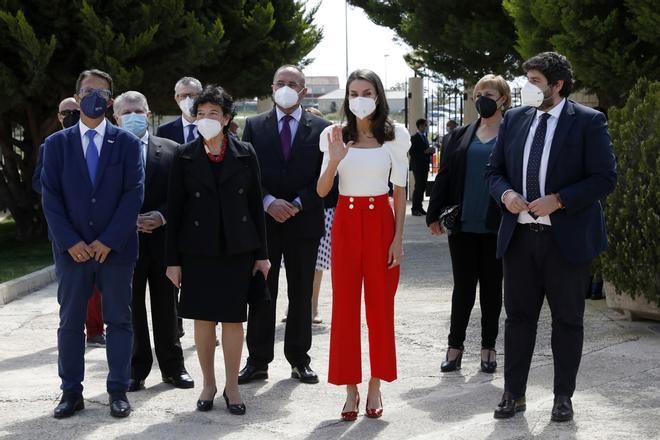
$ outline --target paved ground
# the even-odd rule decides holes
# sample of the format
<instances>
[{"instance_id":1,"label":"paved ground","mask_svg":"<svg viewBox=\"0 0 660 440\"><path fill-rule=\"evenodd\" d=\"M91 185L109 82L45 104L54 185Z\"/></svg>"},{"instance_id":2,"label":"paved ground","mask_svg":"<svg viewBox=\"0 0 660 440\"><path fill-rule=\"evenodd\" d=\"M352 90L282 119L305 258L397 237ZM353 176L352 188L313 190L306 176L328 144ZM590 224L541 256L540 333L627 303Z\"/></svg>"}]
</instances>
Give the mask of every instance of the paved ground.
<instances>
[{"instance_id":1,"label":"paved ground","mask_svg":"<svg viewBox=\"0 0 660 440\"><path fill-rule=\"evenodd\" d=\"M361 416L355 423L343 423L338 418L343 401L343 389L327 384L327 372L331 289L328 276L323 285L321 308L326 323L314 327L312 365L323 381L317 385L304 385L288 378L290 372L282 353L283 324L278 325L276 355L268 381L242 386L249 414L244 417L230 416L216 398L217 409L205 414L194 410L199 390L175 390L160 382L156 365L147 382L147 390L129 395L135 412L126 420L111 419L103 386L107 371L104 349L87 349L86 410L74 418L57 421L50 416L59 398L56 339L57 318L56 289L54 284L0 309L0 439L213 439L220 438L251 439L289 438L298 439L400 439L417 438L440 439L660 439L660 325L649 322L628 322L606 308L605 301L588 301L584 355L574 402L576 421L559 425L548 420L552 402L552 361L549 341L550 321L546 307L541 317L537 347L529 381L527 411L508 421L494 421L491 413L501 394L503 383L501 367L494 376L479 372L479 311L476 307L469 329L462 371L442 375L438 368L444 356L449 320L452 281L446 240L429 236L420 217L408 217L406 229L406 261L397 298L397 329L399 380L383 386L384 418L375 421ZM193 343L191 322L187 322L183 342L188 368L195 379L201 379ZM218 379L222 384L223 372L220 350L216 361ZM365 350L364 371L368 374L368 356ZM499 337L498 351L503 347Z\"/></svg>"}]
</instances>

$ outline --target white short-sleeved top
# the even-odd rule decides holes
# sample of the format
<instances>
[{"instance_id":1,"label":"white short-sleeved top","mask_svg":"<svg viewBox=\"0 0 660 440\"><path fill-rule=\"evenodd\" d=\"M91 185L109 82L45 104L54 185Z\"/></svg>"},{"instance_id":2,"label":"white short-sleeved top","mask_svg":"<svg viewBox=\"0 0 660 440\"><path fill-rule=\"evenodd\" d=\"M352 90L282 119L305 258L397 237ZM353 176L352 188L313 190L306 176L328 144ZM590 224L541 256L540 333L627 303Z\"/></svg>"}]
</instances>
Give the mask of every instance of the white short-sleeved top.
<instances>
[{"instance_id":1,"label":"white short-sleeved top","mask_svg":"<svg viewBox=\"0 0 660 440\"><path fill-rule=\"evenodd\" d=\"M409 132L403 125L394 123L395 139L391 141L386 141L381 147L365 148L350 148L346 156L339 164L337 171L339 178L339 194L347 196L373 196L385 194L389 192L388 180L397 186L406 187L408 168L408 160L407 153L411 145ZM323 153L322 174L329 164L328 141L328 134L332 131L332 125L325 128L320 137L319 143L320 149Z\"/></svg>"}]
</instances>

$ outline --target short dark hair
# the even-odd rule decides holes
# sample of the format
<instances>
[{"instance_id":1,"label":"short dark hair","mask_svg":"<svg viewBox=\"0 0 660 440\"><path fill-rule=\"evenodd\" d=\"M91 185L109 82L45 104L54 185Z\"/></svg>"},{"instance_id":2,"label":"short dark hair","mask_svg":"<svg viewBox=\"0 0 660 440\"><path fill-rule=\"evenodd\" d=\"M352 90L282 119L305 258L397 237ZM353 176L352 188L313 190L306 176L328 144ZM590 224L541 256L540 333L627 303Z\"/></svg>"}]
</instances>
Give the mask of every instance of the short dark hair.
<instances>
[{"instance_id":1,"label":"short dark hair","mask_svg":"<svg viewBox=\"0 0 660 440\"><path fill-rule=\"evenodd\" d=\"M87 77L91 76L95 76L104 80L108 83L111 94L113 93L113 80L111 76L107 73L98 69L88 69L80 73L77 79L76 84L76 88L75 93L77 94L80 90L81 84Z\"/></svg>"},{"instance_id":2,"label":"short dark hair","mask_svg":"<svg viewBox=\"0 0 660 440\"><path fill-rule=\"evenodd\" d=\"M221 107L224 115L229 115L230 118L223 130L226 134L236 114L235 105L233 97L220 86L216 85L207 85L198 96L195 100L192 107L191 114L196 117L199 105L208 103L217 105Z\"/></svg>"},{"instance_id":3,"label":"short dark hair","mask_svg":"<svg viewBox=\"0 0 660 440\"><path fill-rule=\"evenodd\" d=\"M542 73L547 80L549 85L554 85L560 80L564 81L563 86L559 93L561 97L568 97L572 91L573 85L573 77L572 66L566 57L556 52L543 52L534 56L523 63L523 69L527 72L530 70L536 70Z\"/></svg>"},{"instance_id":4,"label":"short dark hair","mask_svg":"<svg viewBox=\"0 0 660 440\"><path fill-rule=\"evenodd\" d=\"M392 141L395 137L395 132L393 123L389 118L389 106L382 82L376 73L367 69L358 69L350 74L347 79L345 91L345 97L343 105L343 114L346 118L347 123L343 130L343 137L345 142L358 140L357 122L357 118L351 111L349 105L349 88L351 83L356 80L365 80L372 84L376 93L376 108L370 116L372 132L378 143L382 144L387 141Z\"/></svg>"},{"instance_id":5,"label":"short dark hair","mask_svg":"<svg viewBox=\"0 0 660 440\"><path fill-rule=\"evenodd\" d=\"M421 118L416 121L416 127L419 129L422 125L426 125L427 124L427 120L423 118Z\"/></svg>"}]
</instances>

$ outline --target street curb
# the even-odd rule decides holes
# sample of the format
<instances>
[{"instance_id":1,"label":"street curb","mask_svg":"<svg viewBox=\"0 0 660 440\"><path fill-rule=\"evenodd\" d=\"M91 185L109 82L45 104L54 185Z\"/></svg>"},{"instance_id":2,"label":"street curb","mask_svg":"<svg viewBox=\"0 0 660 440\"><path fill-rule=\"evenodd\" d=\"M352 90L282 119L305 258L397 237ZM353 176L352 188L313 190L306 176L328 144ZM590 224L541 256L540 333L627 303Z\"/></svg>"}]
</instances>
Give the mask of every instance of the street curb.
<instances>
[{"instance_id":1,"label":"street curb","mask_svg":"<svg viewBox=\"0 0 660 440\"><path fill-rule=\"evenodd\" d=\"M55 281L56 280L55 271L55 266L52 265L16 279L5 282L0 284L0 305L5 305L16 299L29 294Z\"/></svg>"}]
</instances>

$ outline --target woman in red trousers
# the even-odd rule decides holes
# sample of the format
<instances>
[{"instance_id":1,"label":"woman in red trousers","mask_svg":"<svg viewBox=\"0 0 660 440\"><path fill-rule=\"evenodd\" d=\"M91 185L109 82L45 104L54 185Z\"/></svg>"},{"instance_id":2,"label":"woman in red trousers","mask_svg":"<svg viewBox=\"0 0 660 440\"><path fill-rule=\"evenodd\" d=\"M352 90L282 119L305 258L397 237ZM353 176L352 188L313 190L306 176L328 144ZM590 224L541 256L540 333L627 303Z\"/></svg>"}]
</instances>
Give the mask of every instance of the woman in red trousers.
<instances>
[{"instance_id":1,"label":"woman in red trousers","mask_svg":"<svg viewBox=\"0 0 660 440\"><path fill-rule=\"evenodd\" d=\"M343 420L351 421L357 418L360 400L357 385L362 382L360 328L362 286L364 281L366 317L369 334L369 347L371 371L366 404L366 416L374 418L381 417L383 410L380 389L380 380L393 381L397 378L394 327L394 298L399 278L399 265L403 257L402 241L406 202L405 189L408 167L407 152L410 146L410 136L405 127L394 123L388 118L389 110L380 78L371 70L358 70L349 75L343 109L346 120L346 126L329 126L320 136L320 147L324 154L317 191L322 198L331 190L335 175L339 176L339 196L332 232L331 266L333 294L329 373L329 382L338 385L346 385L347 399L341 414ZM388 181L393 184L394 210L390 202Z\"/></svg>"}]
</instances>

